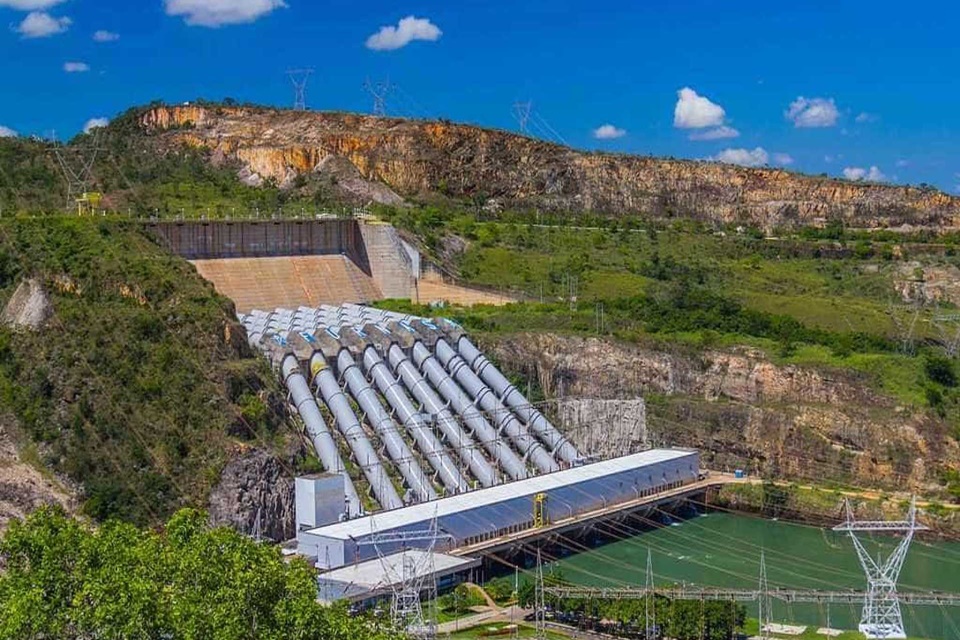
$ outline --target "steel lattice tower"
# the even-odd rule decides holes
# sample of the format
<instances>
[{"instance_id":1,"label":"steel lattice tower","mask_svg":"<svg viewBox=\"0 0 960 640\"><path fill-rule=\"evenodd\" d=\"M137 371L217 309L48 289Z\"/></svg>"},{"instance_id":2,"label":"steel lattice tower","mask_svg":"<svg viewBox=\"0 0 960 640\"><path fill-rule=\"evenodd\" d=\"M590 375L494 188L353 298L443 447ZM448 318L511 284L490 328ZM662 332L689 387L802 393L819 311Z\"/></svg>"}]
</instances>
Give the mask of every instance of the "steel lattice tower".
<instances>
[{"instance_id":1,"label":"steel lattice tower","mask_svg":"<svg viewBox=\"0 0 960 640\"><path fill-rule=\"evenodd\" d=\"M906 521L856 521L849 501L845 501L846 521L833 530L848 533L853 543L867 579L868 586L860 623L859 629L867 638L898 639L906 638L896 585L915 531L928 529L916 523L916 502L914 498L911 502ZM884 560L880 557L873 559L858 536L859 532L904 533L894 552Z\"/></svg>"},{"instance_id":2,"label":"steel lattice tower","mask_svg":"<svg viewBox=\"0 0 960 640\"><path fill-rule=\"evenodd\" d=\"M295 99L294 100L294 110L301 111L306 110L306 89L310 78L313 73L313 69L308 68L306 69L291 69L286 72L294 88Z\"/></svg>"},{"instance_id":3,"label":"steel lattice tower","mask_svg":"<svg viewBox=\"0 0 960 640\"><path fill-rule=\"evenodd\" d=\"M358 545L372 545L375 549L386 579L390 581L392 593L391 608L391 620L397 629L403 629L408 635L419 638L434 638L436 634L436 616L424 616L422 594L427 591L427 602L435 602L437 593L434 557L435 548L438 541L455 539L450 534L440 532L435 514L428 528L421 530L379 534L375 532L365 541L358 541ZM398 567L387 558L395 553L398 546L401 555ZM426 548L410 545L417 542L427 542ZM423 554L413 555L409 551L418 551Z\"/></svg>"}]
</instances>

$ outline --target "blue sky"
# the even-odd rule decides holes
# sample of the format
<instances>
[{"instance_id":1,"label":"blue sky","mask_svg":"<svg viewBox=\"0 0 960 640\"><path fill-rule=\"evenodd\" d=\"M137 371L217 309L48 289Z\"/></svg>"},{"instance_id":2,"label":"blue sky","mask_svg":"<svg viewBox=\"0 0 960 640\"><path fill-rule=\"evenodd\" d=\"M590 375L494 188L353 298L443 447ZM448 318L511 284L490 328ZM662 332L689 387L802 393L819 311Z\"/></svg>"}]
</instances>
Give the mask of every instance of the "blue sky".
<instances>
[{"instance_id":1,"label":"blue sky","mask_svg":"<svg viewBox=\"0 0 960 640\"><path fill-rule=\"evenodd\" d=\"M956 31L960 8L950 3L853 2L828 0L788 3L715 1L561 0L354 1L349 0L0 0L0 64L5 82L0 107L0 126L24 134L71 136L94 117L111 117L130 106L156 99L175 101L227 98L287 106L294 96L284 70L293 67L315 68L307 99L310 108L370 111L373 102L362 90L364 79L387 79L397 87L386 102L391 114L439 117L510 129L519 127L510 110L515 102L532 100L531 130L582 148L784 166L800 171L904 183L929 182L951 192L960 192L960 84L956 80L960 49Z\"/></svg>"}]
</instances>

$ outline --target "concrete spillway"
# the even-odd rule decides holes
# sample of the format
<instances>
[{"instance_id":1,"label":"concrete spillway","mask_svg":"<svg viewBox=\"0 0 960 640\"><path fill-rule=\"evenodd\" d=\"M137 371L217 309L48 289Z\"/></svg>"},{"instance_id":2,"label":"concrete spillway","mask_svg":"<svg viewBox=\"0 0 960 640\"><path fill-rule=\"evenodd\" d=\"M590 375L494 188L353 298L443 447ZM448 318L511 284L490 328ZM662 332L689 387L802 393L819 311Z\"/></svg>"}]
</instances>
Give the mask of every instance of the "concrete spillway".
<instances>
[{"instance_id":1,"label":"concrete spillway","mask_svg":"<svg viewBox=\"0 0 960 640\"><path fill-rule=\"evenodd\" d=\"M241 316L251 343L267 353L278 367L326 472L346 474L341 453L348 451L383 509L396 509L405 503L433 501L441 490L447 494L463 493L474 487L490 487L507 480L519 480L583 463L579 451L490 363L454 322L431 320L354 305L255 312ZM346 482L348 513L352 518L362 511L354 476ZM325 404L334 418L336 431L329 429L317 403ZM303 362L309 362L314 395L302 373Z\"/></svg>"}]
</instances>

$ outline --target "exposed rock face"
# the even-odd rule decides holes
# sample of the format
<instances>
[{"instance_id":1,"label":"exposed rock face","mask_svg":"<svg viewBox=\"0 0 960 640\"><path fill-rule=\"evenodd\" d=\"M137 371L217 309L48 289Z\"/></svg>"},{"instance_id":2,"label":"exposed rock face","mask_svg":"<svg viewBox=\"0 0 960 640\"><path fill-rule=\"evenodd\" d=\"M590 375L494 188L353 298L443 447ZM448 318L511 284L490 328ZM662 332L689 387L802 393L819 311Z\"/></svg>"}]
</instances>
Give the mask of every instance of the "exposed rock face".
<instances>
[{"instance_id":1,"label":"exposed rock face","mask_svg":"<svg viewBox=\"0 0 960 640\"><path fill-rule=\"evenodd\" d=\"M777 473L781 477L797 479L855 481L866 486L883 485L927 489L935 485L941 466L960 467L960 448L943 423L921 412L913 412L872 391L863 381L848 373L829 373L808 368L774 365L756 351L743 349L732 352L708 351L697 355L667 352L591 338L533 334L498 340L486 346L506 369L536 375L547 396L569 398L647 399L647 430L651 443L698 447L703 452L707 464L718 469L744 468Z\"/></svg>"},{"instance_id":2,"label":"exposed rock face","mask_svg":"<svg viewBox=\"0 0 960 640\"><path fill-rule=\"evenodd\" d=\"M31 278L20 283L0 316L0 321L10 326L32 330L38 330L53 314L53 309L49 299L39 279Z\"/></svg>"},{"instance_id":3,"label":"exposed rock face","mask_svg":"<svg viewBox=\"0 0 960 640\"><path fill-rule=\"evenodd\" d=\"M252 535L258 525L258 513L262 537L277 541L287 540L295 535L295 514L294 479L285 471L283 463L274 456L262 450L252 449L232 459L222 473L220 483L211 493L208 501L211 524L229 526L240 532Z\"/></svg>"},{"instance_id":4,"label":"exposed rock face","mask_svg":"<svg viewBox=\"0 0 960 640\"><path fill-rule=\"evenodd\" d=\"M206 109L192 106L155 108L142 116L141 125L154 133L166 131L171 140L210 150L214 156L242 161L246 177L274 178L280 185L294 175L314 172L331 156L349 159L364 180L384 183L403 197L434 191L518 206L613 213L641 213L665 217L684 216L723 222L748 222L768 228L796 224L816 224L829 219L842 219L854 226L873 227L901 225L955 227L960 223L960 200L935 190L861 183L795 174L776 169L753 169L715 163L581 152L508 132L442 122L413 121L337 113L320 113L241 108Z\"/></svg>"},{"instance_id":5,"label":"exposed rock face","mask_svg":"<svg viewBox=\"0 0 960 640\"><path fill-rule=\"evenodd\" d=\"M9 416L0 416L0 533L4 530L11 519L24 517L35 509L45 505L60 505L70 512L76 507L76 500L72 490L50 476L40 471L34 466L25 462L18 453L11 431L13 431L13 418Z\"/></svg>"}]
</instances>

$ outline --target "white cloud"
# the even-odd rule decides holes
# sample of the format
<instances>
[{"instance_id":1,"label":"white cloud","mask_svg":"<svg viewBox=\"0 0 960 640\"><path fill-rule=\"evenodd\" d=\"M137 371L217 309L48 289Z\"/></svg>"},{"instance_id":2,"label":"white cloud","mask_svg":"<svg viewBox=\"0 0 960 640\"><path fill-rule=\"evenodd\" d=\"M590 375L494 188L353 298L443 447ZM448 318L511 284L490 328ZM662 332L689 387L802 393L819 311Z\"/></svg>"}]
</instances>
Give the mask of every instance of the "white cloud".
<instances>
[{"instance_id":1,"label":"white cloud","mask_svg":"<svg viewBox=\"0 0 960 640\"><path fill-rule=\"evenodd\" d=\"M88 64L83 62L68 62L64 63L63 68L66 73L80 73L87 72L91 69Z\"/></svg>"},{"instance_id":2,"label":"white cloud","mask_svg":"<svg viewBox=\"0 0 960 640\"><path fill-rule=\"evenodd\" d=\"M843 169L843 175L845 179L856 181L867 180L865 181L880 182L884 181L888 178L881 172L877 166L872 166L868 169L857 167L847 167Z\"/></svg>"},{"instance_id":3,"label":"white cloud","mask_svg":"<svg viewBox=\"0 0 960 640\"><path fill-rule=\"evenodd\" d=\"M808 99L801 96L791 103L785 114L786 118L794 123L795 128L807 128L830 127L835 126L839 117L839 112L833 99L815 98Z\"/></svg>"},{"instance_id":4,"label":"white cloud","mask_svg":"<svg viewBox=\"0 0 960 640\"><path fill-rule=\"evenodd\" d=\"M627 134L626 130L617 127L611 124L604 124L593 131L593 137L600 140L608 140L620 138Z\"/></svg>"},{"instance_id":5,"label":"white cloud","mask_svg":"<svg viewBox=\"0 0 960 640\"><path fill-rule=\"evenodd\" d=\"M769 162L769 155L767 151L760 147L751 150L740 148L729 148L722 151L710 159L721 163L734 164L749 167L756 167L764 165Z\"/></svg>"},{"instance_id":6,"label":"white cloud","mask_svg":"<svg viewBox=\"0 0 960 640\"><path fill-rule=\"evenodd\" d=\"M94 33L92 37L95 42L104 43L108 42L112 42L120 39L120 35L114 32L109 31L105 30L99 30Z\"/></svg>"},{"instance_id":7,"label":"white cloud","mask_svg":"<svg viewBox=\"0 0 960 640\"><path fill-rule=\"evenodd\" d=\"M900 159L896 161L896 167L901 168L906 167L910 165L910 161L905 159Z\"/></svg>"},{"instance_id":8,"label":"white cloud","mask_svg":"<svg viewBox=\"0 0 960 640\"><path fill-rule=\"evenodd\" d=\"M703 131L698 131L692 132L689 136L690 141L708 141L734 138L739 137L740 132L733 128L725 125Z\"/></svg>"},{"instance_id":9,"label":"white cloud","mask_svg":"<svg viewBox=\"0 0 960 640\"><path fill-rule=\"evenodd\" d=\"M35 11L48 9L66 0L0 0L0 7L7 7L15 10L26 11Z\"/></svg>"},{"instance_id":10,"label":"white cloud","mask_svg":"<svg viewBox=\"0 0 960 640\"><path fill-rule=\"evenodd\" d=\"M0 138L15 137L19 134L15 131L7 127L0 125Z\"/></svg>"},{"instance_id":11,"label":"white cloud","mask_svg":"<svg viewBox=\"0 0 960 640\"><path fill-rule=\"evenodd\" d=\"M795 160L789 154L783 153L774 153L772 157L774 164L784 166L792 164Z\"/></svg>"},{"instance_id":12,"label":"white cloud","mask_svg":"<svg viewBox=\"0 0 960 640\"><path fill-rule=\"evenodd\" d=\"M427 41L437 41L442 35L442 31L428 19L409 16L400 20L397 26L384 26L376 33L370 36L366 41L366 47L373 50L380 51L397 50L416 40Z\"/></svg>"},{"instance_id":13,"label":"white cloud","mask_svg":"<svg viewBox=\"0 0 960 640\"><path fill-rule=\"evenodd\" d=\"M233 24L250 23L278 9L288 7L284 0L164 0L167 16L182 16L187 24L191 26L216 27Z\"/></svg>"},{"instance_id":14,"label":"white cloud","mask_svg":"<svg viewBox=\"0 0 960 640\"><path fill-rule=\"evenodd\" d=\"M67 17L55 18L44 12L36 11L28 14L16 29L21 36L26 39L47 37L65 32L72 23L71 19Z\"/></svg>"},{"instance_id":15,"label":"white cloud","mask_svg":"<svg viewBox=\"0 0 960 640\"><path fill-rule=\"evenodd\" d=\"M724 124L725 112L722 107L688 87L685 87L678 91L678 99L675 109L674 127L684 129L694 129L712 127L719 127Z\"/></svg>"},{"instance_id":16,"label":"white cloud","mask_svg":"<svg viewBox=\"0 0 960 640\"><path fill-rule=\"evenodd\" d=\"M867 123L871 123L880 120L878 115L866 112L862 112L855 117L855 122L860 124Z\"/></svg>"},{"instance_id":17,"label":"white cloud","mask_svg":"<svg viewBox=\"0 0 960 640\"><path fill-rule=\"evenodd\" d=\"M101 117L99 118L92 118L86 122L83 129L84 133L90 133L93 129L106 127L109 123L109 119Z\"/></svg>"}]
</instances>

